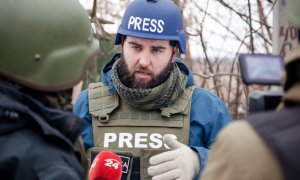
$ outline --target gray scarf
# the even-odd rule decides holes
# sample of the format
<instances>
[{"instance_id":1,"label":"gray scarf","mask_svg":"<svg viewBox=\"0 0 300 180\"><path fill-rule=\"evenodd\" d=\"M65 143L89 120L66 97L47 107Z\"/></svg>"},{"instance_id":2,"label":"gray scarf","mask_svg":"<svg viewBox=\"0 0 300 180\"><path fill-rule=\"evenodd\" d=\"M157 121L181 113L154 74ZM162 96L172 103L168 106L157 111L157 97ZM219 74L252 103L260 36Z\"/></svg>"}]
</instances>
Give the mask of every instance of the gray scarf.
<instances>
[{"instance_id":1,"label":"gray scarf","mask_svg":"<svg viewBox=\"0 0 300 180\"><path fill-rule=\"evenodd\" d=\"M127 103L136 108L145 110L158 109L163 107L167 107L184 91L188 78L189 77L181 73L179 68L175 62L174 67L169 77L165 82L158 86L151 89L141 89L129 88L124 85L120 80L117 71L117 67L119 60L114 63L112 69L112 73L111 80L118 93Z\"/></svg>"}]
</instances>

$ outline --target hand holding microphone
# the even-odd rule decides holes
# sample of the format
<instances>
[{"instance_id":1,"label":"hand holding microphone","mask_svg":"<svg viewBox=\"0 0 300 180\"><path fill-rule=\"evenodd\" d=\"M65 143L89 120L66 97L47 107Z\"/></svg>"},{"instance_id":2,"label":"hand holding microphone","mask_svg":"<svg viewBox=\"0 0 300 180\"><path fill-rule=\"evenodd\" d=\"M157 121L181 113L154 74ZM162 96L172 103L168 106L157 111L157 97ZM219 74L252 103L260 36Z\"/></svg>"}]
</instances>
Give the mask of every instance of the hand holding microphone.
<instances>
[{"instance_id":1,"label":"hand holding microphone","mask_svg":"<svg viewBox=\"0 0 300 180\"><path fill-rule=\"evenodd\" d=\"M114 153L107 151L103 151L99 153L94 159L89 172L89 180L120 180L122 175L122 161L120 157Z\"/></svg>"}]
</instances>

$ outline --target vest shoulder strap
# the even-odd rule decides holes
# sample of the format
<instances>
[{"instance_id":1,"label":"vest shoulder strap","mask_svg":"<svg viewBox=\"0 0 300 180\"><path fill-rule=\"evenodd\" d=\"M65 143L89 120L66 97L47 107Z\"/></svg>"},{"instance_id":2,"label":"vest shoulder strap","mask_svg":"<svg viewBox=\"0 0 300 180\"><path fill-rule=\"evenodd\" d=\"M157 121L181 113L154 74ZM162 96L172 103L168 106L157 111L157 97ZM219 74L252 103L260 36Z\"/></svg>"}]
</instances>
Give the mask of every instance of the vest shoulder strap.
<instances>
[{"instance_id":1,"label":"vest shoulder strap","mask_svg":"<svg viewBox=\"0 0 300 180\"><path fill-rule=\"evenodd\" d=\"M101 82L96 82L98 83L93 83L89 84L88 97L89 95L89 110L90 114L96 117L100 120L104 120L108 119L108 115L116 109L119 105L119 97L117 93L113 93L109 92L108 87L108 86ZM161 115L166 117L170 117L173 114L185 114L189 113L189 106L192 96L193 93L196 86L192 85L184 90L184 92L173 102L172 102L170 106L159 109L161 110Z\"/></svg>"},{"instance_id":2,"label":"vest shoulder strap","mask_svg":"<svg viewBox=\"0 0 300 180\"><path fill-rule=\"evenodd\" d=\"M101 82L96 82L98 83L93 83L89 84L88 96L89 98L89 110L90 114L99 118L99 120L104 120L108 119L108 115L113 111L119 106L119 98L117 94L109 92L108 86Z\"/></svg>"},{"instance_id":3,"label":"vest shoulder strap","mask_svg":"<svg viewBox=\"0 0 300 180\"><path fill-rule=\"evenodd\" d=\"M193 85L185 89L183 93L173 102L172 102L170 106L162 108L161 109L162 112L161 113L162 116L169 117L173 114L182 113L180 114L185 114L189 113L189 107L190 103L194 90L196 87L197 86Z\"/></svg>"}]
</instances>

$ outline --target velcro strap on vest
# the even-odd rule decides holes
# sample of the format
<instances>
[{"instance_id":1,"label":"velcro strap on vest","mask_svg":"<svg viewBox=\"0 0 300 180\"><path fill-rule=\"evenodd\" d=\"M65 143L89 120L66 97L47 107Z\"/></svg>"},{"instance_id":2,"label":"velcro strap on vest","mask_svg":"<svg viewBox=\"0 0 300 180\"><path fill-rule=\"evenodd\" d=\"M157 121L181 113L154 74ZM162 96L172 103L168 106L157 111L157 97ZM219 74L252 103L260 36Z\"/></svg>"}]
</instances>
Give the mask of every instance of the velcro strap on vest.
<instances>
[{"instance_id":1,"label":"velcro strap on vest","mask_svg":"<svg viewBox=\"0 0 300 180\"><path fill-rule=\"evenodd\" d=\"M117 94L116 93L114 94L110 93L107 86L101 82L97 82L99 83L93 83L89 84L89 111L93 116L97 117L100 122L104 123L108 121L109 119L109 115L113 110L119 106L119 99Z\"/></svg>"},{"instance_id":2,"label":"velcro strap on vest","mask_svg":"<svg viewBox=\"0 0 300 180\"><path fill-rule=\"evenodd\" d=\"M161 113L162 116L170 118L172 114L182 113L180 114L185 114L189 113L188 108L189 103L191 99L191 97L196 86L193 85L185 89L183 93L168 107L160 108L162 112Z\"/></svg>"}]
</instances>

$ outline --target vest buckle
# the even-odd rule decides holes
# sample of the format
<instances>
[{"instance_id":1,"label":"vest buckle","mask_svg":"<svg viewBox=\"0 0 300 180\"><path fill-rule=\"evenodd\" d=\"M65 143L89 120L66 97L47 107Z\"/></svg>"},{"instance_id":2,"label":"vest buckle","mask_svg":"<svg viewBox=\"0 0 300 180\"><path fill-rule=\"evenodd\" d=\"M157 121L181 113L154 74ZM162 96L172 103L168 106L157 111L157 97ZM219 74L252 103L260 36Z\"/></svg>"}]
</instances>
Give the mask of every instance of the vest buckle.
<instances>
[{"instance_id":1,"label":"vest buckle","mask_svg":"<svg viewBox=\"0 0 300 180\"><path fill-rule=\"evenodd\" d=\"M109 115L107 114L105 115L99 115L98 118L99 122L102 123L107 123L109 120Z\"/></svg>"}]
</instances>

